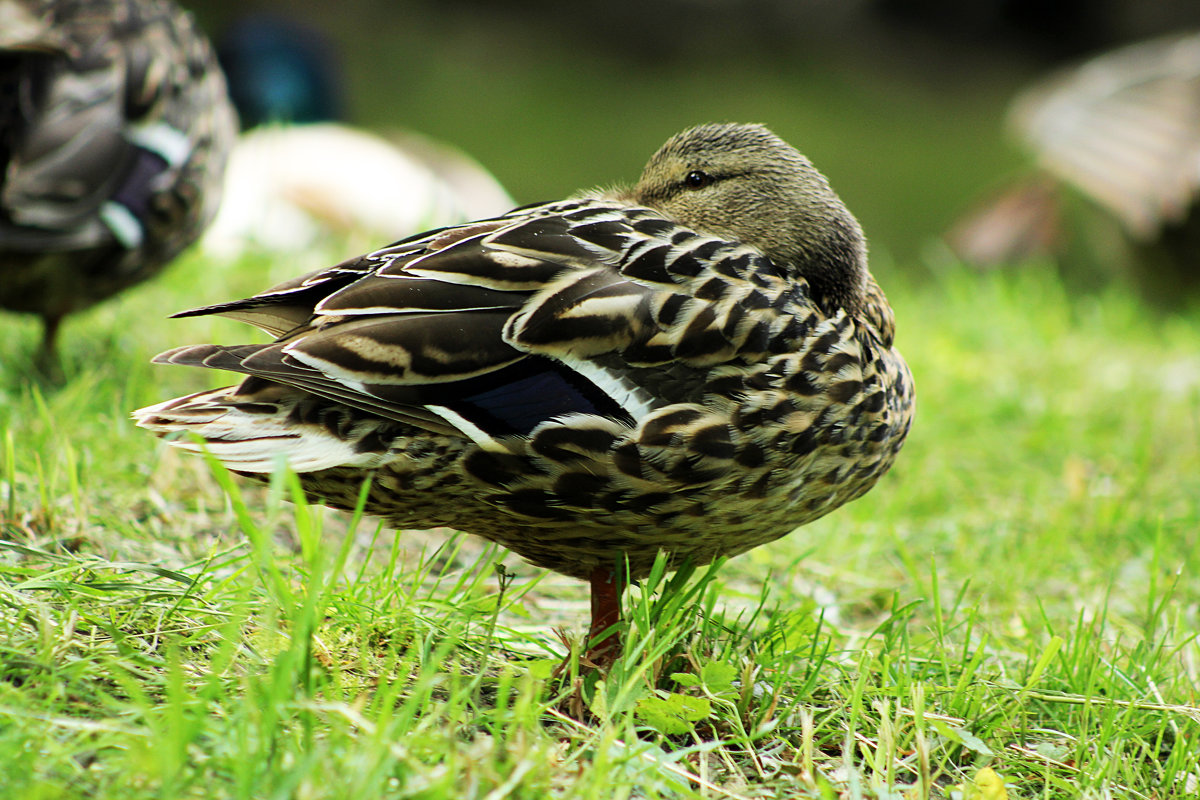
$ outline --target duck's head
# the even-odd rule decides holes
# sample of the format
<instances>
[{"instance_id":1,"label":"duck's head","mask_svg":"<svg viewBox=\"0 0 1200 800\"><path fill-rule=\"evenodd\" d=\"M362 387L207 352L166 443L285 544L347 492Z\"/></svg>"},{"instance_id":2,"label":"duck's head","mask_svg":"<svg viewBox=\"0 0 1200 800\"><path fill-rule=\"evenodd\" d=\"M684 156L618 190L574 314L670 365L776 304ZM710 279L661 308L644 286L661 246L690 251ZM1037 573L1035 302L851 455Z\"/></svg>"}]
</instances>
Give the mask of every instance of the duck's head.
<instances>
[{"instance_id":1,"label":"duck's head","mask_svg":"<svg viewBox=\"0 0 1200 800\"><path fill-rule=\"evenodd\" d=\"M815 301L829 314L839 307L854 315L862 310L867 279L866 244L859 224L815 167L799 152L763 126L750 124L706 124L686 130L670 138L648 163L638 183L629 194L630 200L657 209L691 228L732 238L758 248L782 269L808 280Z\"/></svg>"}]
</instances>

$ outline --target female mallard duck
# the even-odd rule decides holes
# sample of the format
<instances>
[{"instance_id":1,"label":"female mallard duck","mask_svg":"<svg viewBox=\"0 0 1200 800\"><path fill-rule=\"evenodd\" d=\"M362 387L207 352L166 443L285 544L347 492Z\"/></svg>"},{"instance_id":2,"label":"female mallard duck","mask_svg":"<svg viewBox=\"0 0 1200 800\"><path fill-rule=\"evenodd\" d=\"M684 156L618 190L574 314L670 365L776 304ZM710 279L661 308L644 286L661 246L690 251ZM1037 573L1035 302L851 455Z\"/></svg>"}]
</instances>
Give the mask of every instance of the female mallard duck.
<instances>
[{"instance_id":1,"label":"female mallard duck","mask_svg":"<svg viewBox=\"0 0 1200 800\"><path fill-rule=\"evenodd\" d=\"M534 563L591 582L593 657L604 662L619 652L618 640L601 635L619 620L619 592L625 580L646 576L658 552L699 565L767 543L865 493L890 466L905 438L913 413L913 385L907 365L892 345L894 321L886 299L868 271L864 238L856 220L809 161L761 125L711 124L678 133L652 157L636 187L517 209L504 216L423 234L243 300L184 312L180 316L215 313L250 322L279 338L269 345L183 347L160 355L156 361L231 370L249 375L239 386L202 392L135 411L139 425L161 434L194 433L170 442L186 450L206 448L235 472L263 478L284 460L298 473L307 492L338 508L354 508L364 480L372 480L365 508L397 527L450 526L498 542Z\"/></svg>"},{"instance_id":2,"label":"female mallard duck","mask_svg":"<svg viewBox=\"0 0 1200 800\"><path fill-rule=\"evenodd\" d=\"M226 152L236 133L236 121L213 52L188 15L168 0L0 0L0 253L0 307L40 315L45 323L40 362L54 369L55 338L61 320L155 274L196 237L216 211Z\"/></svg>"}]
</instances>

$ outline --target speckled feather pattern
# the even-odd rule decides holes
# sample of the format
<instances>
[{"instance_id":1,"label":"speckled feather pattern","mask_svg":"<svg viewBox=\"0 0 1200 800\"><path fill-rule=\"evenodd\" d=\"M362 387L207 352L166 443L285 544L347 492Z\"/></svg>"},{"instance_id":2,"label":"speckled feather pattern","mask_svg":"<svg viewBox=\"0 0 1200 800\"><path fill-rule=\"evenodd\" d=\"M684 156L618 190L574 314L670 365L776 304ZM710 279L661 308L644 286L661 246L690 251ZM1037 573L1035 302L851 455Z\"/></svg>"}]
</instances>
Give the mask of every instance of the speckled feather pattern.
<instances>
[{"instance_id":1,"label":"speckled feather pattern","mask_svg":"<svg viewBox=\"0 0 1200 800\"><path fill-rule=\"evenodd\" d=\"M186 313L219 313L256 324L279 338L267 345L182 347L157 360L247 373L242 385L172 400L137 412L139 424L163 435L194 432L233 470L262 478L283 458L298 471L306 491L335 507L353 508L364 480L372 480L366 508L397 528L453 527L500 543L536 564L580 578L627 557L632 578L645 575L659 550L701 564L769 542L865 493L892 464L910 426L914 406L911 373L893 346L894 324L886 298L865 271L854 312L815 300L808 280L752 244L693 227L658 208L639 204L637 188L515 210L506 216L424 234L243 300ZM175 438L173 445L196 450L191 438Z\"/></svg>"}]
</instances>

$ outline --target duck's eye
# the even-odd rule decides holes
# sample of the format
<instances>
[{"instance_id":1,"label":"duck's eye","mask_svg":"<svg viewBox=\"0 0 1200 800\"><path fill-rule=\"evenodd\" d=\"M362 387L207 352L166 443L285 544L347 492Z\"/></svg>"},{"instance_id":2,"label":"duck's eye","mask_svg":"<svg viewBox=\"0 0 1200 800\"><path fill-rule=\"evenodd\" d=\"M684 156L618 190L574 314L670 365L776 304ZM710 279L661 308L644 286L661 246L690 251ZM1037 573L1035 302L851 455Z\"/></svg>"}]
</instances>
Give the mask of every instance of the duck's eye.
<instances>
[{"instance_id":1,"label":"duck's eye","mask_svg":"<svg viewBox=\"0 0 1200 800\"><path fill-rule=\"evenodd\" d=\"M712 176L705 172L697 170L693 170L686 175L684 179L684 185L690 189L697 189L705 187L709 185L713 182Z\"/></svg>"}]
</instances>

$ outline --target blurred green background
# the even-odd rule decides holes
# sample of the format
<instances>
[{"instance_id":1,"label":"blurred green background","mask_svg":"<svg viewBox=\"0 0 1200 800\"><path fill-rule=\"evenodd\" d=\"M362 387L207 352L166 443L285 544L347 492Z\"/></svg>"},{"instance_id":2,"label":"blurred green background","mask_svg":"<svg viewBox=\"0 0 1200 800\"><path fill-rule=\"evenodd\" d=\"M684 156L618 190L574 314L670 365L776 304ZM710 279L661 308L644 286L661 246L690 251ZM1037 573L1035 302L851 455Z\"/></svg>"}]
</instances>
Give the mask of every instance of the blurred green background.
<instances>
[{"instance_id":1,"label":"blurred green background","mask_svg":"<svg viewBox=\"0 0 1200 800\"><path fill-rule=\"evenodd\" d=\"M307 24L329 35L342 64L348 121L381 131L403 127L456 144L484 163L520 203L557 198L581 188L635 179L647 157L671 134L694 123L721 120L764 122L811 157L860 218L871 240L876 270L898 261L919 274L926 260L915 258L971 201L1026 164L1026 156L1004 136L1004 111L1013 93L1060 61L1122 41L1182 27L1200 16L1200 4L992 0L962 4L935 0L849 0L842 2L763 0L654 0L577 4L517 0L504 3L358 0L250 2L198 0L189 5L214 37L244 14L267 11Z\"/></svg>"}]
</instances>

